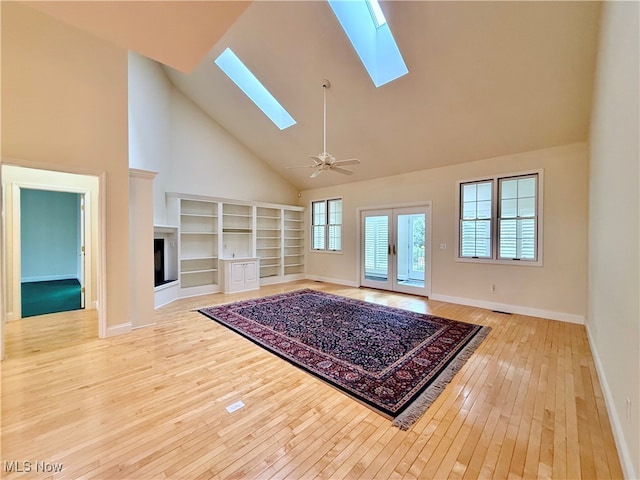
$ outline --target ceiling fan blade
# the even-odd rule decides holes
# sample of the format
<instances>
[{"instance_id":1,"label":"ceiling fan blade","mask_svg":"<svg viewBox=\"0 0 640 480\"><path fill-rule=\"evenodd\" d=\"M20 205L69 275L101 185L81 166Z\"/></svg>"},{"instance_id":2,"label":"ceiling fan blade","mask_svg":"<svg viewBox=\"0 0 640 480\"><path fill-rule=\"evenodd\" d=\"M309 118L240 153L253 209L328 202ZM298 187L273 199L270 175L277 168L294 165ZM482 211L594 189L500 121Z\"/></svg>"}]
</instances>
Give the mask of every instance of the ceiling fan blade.
<instances>
[{"instance_id":1,"label":"ceiling fan blade","mask_svg":"<svg viewBox=\"0 0 640 480\"><path fill-rule=\"evenodd\" d=\"M352 175L354 172L351 171L340 167L332 166L331 165L330 169L339 173L347 175Z\"/></svg>"},{"instance_id":2,"label":"ceiling fan blade","mask_svg":"<svg viewBox=\"0 0 640 480\"><path fill-rule=\"evenodd\" d=\"M359 164L360 162L360 160L356 158L351 158L353 159L339 160L334 162L333 165L352 165Z\"/></svg>"},{"instance_id":3,"label":"ceiling fan blade","mask_svg":"<svg viewBox=\"0 0 640 480\"><path fill-rule=\"evenodd\" d=\"M324 160L321 154L317 155L309 155L309 158L312 158L314 161L316 165L320 165L324 163Z\"/></svg>"},{"instance_id":4,"label":"ceiling fan blade","mask_svg":"<svg viewBox=\"0 0 640 480\"><path fill-rule=\"evenodd\" d=\"M320 169L316 169L310 176L310 178L314 178L321 174L322 172L322 170Z\"/></svg>"}]
</instances>

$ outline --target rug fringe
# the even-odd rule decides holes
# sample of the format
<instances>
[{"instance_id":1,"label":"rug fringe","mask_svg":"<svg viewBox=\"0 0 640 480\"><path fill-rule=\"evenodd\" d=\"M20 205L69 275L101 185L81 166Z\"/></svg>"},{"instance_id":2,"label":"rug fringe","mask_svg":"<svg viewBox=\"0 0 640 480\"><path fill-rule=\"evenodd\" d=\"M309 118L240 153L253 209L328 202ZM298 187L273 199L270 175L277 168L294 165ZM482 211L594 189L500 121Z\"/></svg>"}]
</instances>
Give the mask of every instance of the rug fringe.
<instances>
[{"instance_id":1,"label":"rug fringe","mask_svg":"<svg viewBox=\"0 0 640 480\"><path fill-rule=\"evenodd\" d=\"M425 412L451 381L456 374L471 356L477 348L491 331L491 327L484 326L473 338L459 353L456 357L440 374L434 382L408 407L399 415L394 418L393 425L403 430L410 428Z\"/></svg>"}]
</instances>

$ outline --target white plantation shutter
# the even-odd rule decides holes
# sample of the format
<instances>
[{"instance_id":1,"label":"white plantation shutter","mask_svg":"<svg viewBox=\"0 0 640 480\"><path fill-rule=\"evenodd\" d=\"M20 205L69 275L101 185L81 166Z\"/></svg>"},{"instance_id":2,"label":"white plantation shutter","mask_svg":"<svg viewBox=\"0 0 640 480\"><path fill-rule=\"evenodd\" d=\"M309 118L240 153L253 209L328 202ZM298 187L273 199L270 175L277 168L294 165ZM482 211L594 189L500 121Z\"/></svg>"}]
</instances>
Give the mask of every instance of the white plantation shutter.
<instances>
[{"instance_id":1,"label":"white plantation shutter","mask_svg":"<svg viewBox=\"0 0 640 480\"><path fill-rule=\"evenodd\" d=\"M493 181L486 181L472 182L461 185L460 249L460 256L470 258L491 258L492 252L491 246L492 214L492 189Z\"/></svg>"},{"instance_id":2,"label":"white plantation shutter","mask_svg":"<svg viewBox=\"0 0 640 480\"><path fill-rule=\"evenodd\" d=\"M384 273L388 271L388 216L368 216L365 220L365 271L369 274Z\"/></svg>"},{"instance_id":3,"label":"white plantation shutter","mask_svg":"<svg viewBox=\"0 0 640 480\"><path fill-rule=\"evenodd\" d=\"M536 260L537 254L536 250L537 212L537 175L531 175L499 179L498 185L500 202L499 207L498 255L500 259L529 260Z\"/></svg>"},{"instance_id":4,"label":"white plantation shutter","mask_svg":"<svg viewBox=\"0 0 640 480\"><path fill-rule=\"evenodd\" d=\"M540 193L542 172L530 173L505 177L495 177L491 179L459 183L459 259L466 259L540 262L539 255L539 248L541 225L541 212ZM498 201L493 202L494 196Z\"/></svg>"}]
</instances>

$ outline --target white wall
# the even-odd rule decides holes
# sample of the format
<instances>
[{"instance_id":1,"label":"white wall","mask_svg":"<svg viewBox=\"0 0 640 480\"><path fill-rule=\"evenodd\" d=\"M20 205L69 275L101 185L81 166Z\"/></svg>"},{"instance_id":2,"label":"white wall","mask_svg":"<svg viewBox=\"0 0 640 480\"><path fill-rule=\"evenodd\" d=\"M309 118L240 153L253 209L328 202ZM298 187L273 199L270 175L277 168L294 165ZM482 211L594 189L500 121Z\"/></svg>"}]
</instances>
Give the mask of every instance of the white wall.
<instances>
[{"instance_id":1,"label":"white wall","mask_svg":"<svg viewBox=\"0 0 640 480\"><path fill-rule=\"evenodd\" d=\"M108 293L106 304L98 306L106 316L107 327L128 321L129 298L128 183L127 82L127 51L51 18L19 2L1 2L2 14L2 107L2 157L17 159L18 164L42 169L102 175L105 188L100 191L105 213L105 251L106 289Z\"/></svg>"},{"instance_id":2,"label":"white wall","mask_svg":"<svg viewBox=\"0 0 640 480\"><path fill-rule=\"evenodd\" d=\"M170 84L162 68L155 62L136 54L129 54L129 112L131 120L130 131L130 167L158 172L154 185L154 224L167 224L164 192L173 192L204 195L234 199L297 205L297 190L274 171L262 160L233 137L201 109Z\"/></svg>"},{"instance_id":3,"label":"white wall","mask_svg":"<svg viewBox=\"0 0 640 480\"><path fill-rule=\"evenodd\" d=\"M640 238L639 232L640 218L640 150L639 143L640 121L640 99L639 2L605 2L603 8L590 140L589 273L588 317L587 326L591 345L597 365L626 478L640 478ZM627 398L631 402L628 416Z\"/></svg>"},{"instance_id":4,"label":"white wall","mask_svg":"<svg viewBox=\"0 0 640 480\"><path fill-rule=\"evenodd\" d=\"M302 196L303 205L309 207L311 200L343 196L344 249L343 254L307 253L307 274L317 278L331 279L348 284L357 284L359 277L357 251L357 209L361 208L427 201L432 201L432 298L495 308L582 323L586 313L587 269L587 218L588 152L584 143L501 157L373 180L305 191ZM544 255L542 267L467 263L456 262L456 231L458 227L456 207L456 181L484 176L532 170L544 169ZM496 284L496 294L489 293L491 284ZM439 248L441 243L448 245L446 251Z\"/></svg>"},{"instance_id":5,"label":"white wall","mask_svg":"<svg viewBox=\"0 0 640 480\"><path fill-rule=\"evenodd\" d=\"M170 180L171 146L171 103L172 87L160 65L154 61L130 51L128 55L128 80L129 94L128 98L129 124L129 167L136 169L157 172L153 185L153 207L155 224L166 224L165 186Z\"/></svg>"}]
</instances>

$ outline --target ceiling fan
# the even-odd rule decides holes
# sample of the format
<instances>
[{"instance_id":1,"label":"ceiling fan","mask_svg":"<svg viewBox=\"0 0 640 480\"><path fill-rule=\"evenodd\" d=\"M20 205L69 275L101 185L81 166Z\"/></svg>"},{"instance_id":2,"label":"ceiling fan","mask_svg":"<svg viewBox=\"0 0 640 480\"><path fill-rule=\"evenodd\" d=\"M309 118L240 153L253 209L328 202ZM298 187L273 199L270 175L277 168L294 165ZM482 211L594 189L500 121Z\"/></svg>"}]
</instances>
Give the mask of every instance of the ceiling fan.
<instances>
[{"instance_id":1,"label":"ceiling fan","mask_svg":"<svg viewBox=\"0 0 640 480\"><path fill-rule=\"evenodd\" d=\"M353 165L361 163L357 158L342 160L337 160L332 154L327 152L326 145L326 90L331 87L329 80L324 79L322 84L323 90L323 114L323 128L324 132L323 141L323 152L317 155L309 155L314 161L313 165L295 166L290 166L286 168L313 168L314 170L310 176L312 178L316 177L324 171L333 171L347 175L351 175L355 173L342 167L346 165Z\"/></svg>"}]
</instances>

